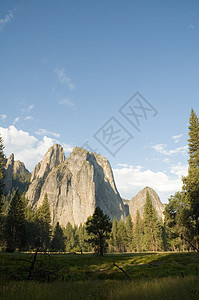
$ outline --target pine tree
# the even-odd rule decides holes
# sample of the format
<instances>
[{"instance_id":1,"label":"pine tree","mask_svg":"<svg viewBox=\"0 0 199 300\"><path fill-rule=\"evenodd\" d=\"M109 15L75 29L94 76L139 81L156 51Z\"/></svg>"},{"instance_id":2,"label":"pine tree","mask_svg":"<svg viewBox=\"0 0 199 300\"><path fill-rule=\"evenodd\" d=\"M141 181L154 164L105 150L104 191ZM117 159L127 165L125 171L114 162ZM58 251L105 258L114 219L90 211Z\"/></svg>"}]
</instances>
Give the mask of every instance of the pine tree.
<instances>
[{"instance_id":1,"label":"pine tree","mask_svg":"<svg viewBox=\"0 0 199 300\"><path fill-rule=\"evenodd\" d=\"M1 202L1 198L3 193L4 184L3 182L4 176L4 172L5 160L5 156L3 151L4 149L3 141L1 135L0 138L0 200Z\"/></svg>"},{"instance_id":2,"label":"pine tree","mask_svg":"<svg viewBox=\"0 0 199 300\"><path fill-rule=\"evenodd\" d=\"M65 239L63 231L59 224L59 223L58 221L55 227L54 233L51 243L51 249L55 251L65 251Z\"/></svg>"},{"instance_id":3,"label":"pine tree","mask_svg":"<svg viewBox=\"0 0 199 300\"><path fill-rule=\"evenodd\" d=\"M125 226L127 238L127 251L132 251L133 247L133 224L132 219L130 214L128 217L127 215Z\"/></svg>"},{"instance_id":4,"label":"pine tree","mask_svg":"<svg viewBox=\"0 0 199 300\"><path fill-rule=\"evenodd\" d=\"M125 252L127 251L127 247L128 239L126 229L125 222L122 220L121 219L118 223L117 230L117 245L119 252Z\"/></svg>"},{"instance_id":5,"label":"pine tree","mask_svg":"<svg viewBox=\"0 0 199 300\"><path fill-rule=\"evenodd\" d=\"M3 236L2 231L3 233L3 214L2 212L3 204L2 195L3 197L4 182L3 184L4 175L5 157L3 150L4 149L2 137L0 135L0 243L4 242L3 241Z\"/></svg>"},{"instance_id":6,"label":"pine tree","mask_svg":"<svg viewBox=\"0 0 199 300\"><path fill-rule=\"evenodd\" d=\"M86 229L90 237L89 242L95 247L95 251L101 255L99 256L103 256L103 254L108 244L107 243L108 238L109 240L112 225L110 220L108 216L104 214L102 210L98 207L96 207L95 211L92 217L89 217L86 222Z\"/></svg>"},{"instance_id":7,"label":"pine tree","mask_svg":"<svg viewBox=\"0 0 199 300\"><path fill-rule=\"evenodd\" d=\"M6 220L5 235L7 247L7 252L14 252L17 247L20 251L23 246L25 246L25 218L24 207L23 203L20 198L20 196L18 191L17 189L11 200L8 213Z\"/></svg>"},{"instance_id":8,"label":"pine tree","mask_svg":"<svg viewBox=\"0 0 199 300\"><path fill-rule=\"evenodd\" d=\"M68 252L72 252L70 251L74 250L75 244L75 239L74 230L71 223L69 222L68 222L65 229L64 228L64 233L66 240L66 251Z\"/></svg>"},{"instance_id":9,"label":"pine tree","mask_svg":"<svg viewBox=\"0 0 199 300\"><path fill-rule=\"evenodd\" d=\"M87 250L86 241L85 242L86 238L85 231L86 231L84 225L83 227L81 223L78 229L78 241L79 249L81 253Z\"/></svg>"},{"instance_id":10,"label":"pine tree","mask_svg":"<svg viewBox=\"0 0 199 300\"><path fill-rule=\"evenodd\" d=\"M166 205L164 215L165 213L165 228L167 236L167 241L169 249L174 251L179 250L185 250L187 247L185 243L185 239L186 240L192 241L193 227L193 220L189 217L190 215L190 205L188 201L187 200L186 195L184 191L179 192L175 193L175 195L170 197L169 200L168 204Z\"/></svg>"},{"instance_id":11,"label":"pine tree","mask_svg":"<svg viewBox=\"0 0 199 300\"><path fill-rule=\"evenodd\" d=\"M160 227L160 224L158 220L157 213L155 209L152 204L152 202L150 198L149 192L147 190L146 198L146 202L144 208L144 216L143 221L144 237L143 242L144 240L144 249L148 251L157 251L158 249L158 245L162 245L162 231Z\"/></svg>"},{"instance_id":12,"label":"pine tree","mask_svg":"<svg viewBox=\"0 0 199 300\"><path fill-rule=\"evenodd\" d=\"M189 136L190 138L188 139L189 153L190 156L189 161L189 166L190 168L194 168L199 167L199 120L196 114L192 108L189 122Z\"/></svg>"},{"instance_id":13,"label":"pine tree","mask_svg":"<svg viewBox=\"0 0 199 300\"><path fill-rule=\"evenodd\" d=\"M117 252L118 250L117 234L118 230L118 221L116 217L114 217L112 225L111 234L110 232L109 247L109 251L112 252Z\"/></svg>"},{"instance_id":14,"label":"pine tree","mask_svg":"<svg viewBox=\"0 0 199 300\"><path fill-rule=\"evenodd\" d=\"M38 222L39 230L40 245L42 249L47 250L50 244L51 226L50 224L51 222L50 210L47 193L46 193L44 197L44 199L42 205L38 208L37 213Z\"/></svg>"},{"instance_id":15,"label":"pine tree","mask_svg":"<svg viewBox=\"0 0 199 300\"><path fill-rule=\"evenodd\" d=\"M199 120L193 109L192 108L189 121L190 125L189 126L189 152L190 157L189 160L189 165L188 174L186 178L183 178L183 189L185 192L186 196L186 200L190 205L189 215L189 219L191 219L195 222L193 227L195 231L193 235L193 239L195 240L195 244L198 250L199 250Z\"/></svg>"},{"instance_id":16,"label":"pine tree","mask_svg":"<svg viewBox=\"0 0 199 300\"><path fill-rule=\"evenodd\" d=\"M137 252L141 252L143 249L143 222L142 222L139 210L137 210L136 215L136 219L134 235L135 247L135 249Z\"/></svg>"}]
</instances>

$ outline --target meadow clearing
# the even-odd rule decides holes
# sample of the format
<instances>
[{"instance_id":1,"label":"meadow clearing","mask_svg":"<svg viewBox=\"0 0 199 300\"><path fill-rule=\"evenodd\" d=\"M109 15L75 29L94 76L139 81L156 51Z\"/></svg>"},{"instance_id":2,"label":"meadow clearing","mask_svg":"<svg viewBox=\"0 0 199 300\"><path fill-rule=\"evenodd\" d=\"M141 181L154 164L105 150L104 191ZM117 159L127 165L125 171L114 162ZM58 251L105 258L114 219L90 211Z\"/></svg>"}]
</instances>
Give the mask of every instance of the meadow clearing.
<instances>
[{"instance_id":1,"label":"meadow clearing","mask_svg":"<svg viewBox=\"0 0 199 300\"><path fill-rule=\"evenodd\" d=\"M199 255L193 252L187 253L175 253L166 252L162 253L137 253L115 254L107 254L103 257L98 257L93 254L37 254L36 261L32 270L31 266L34 259L34 254L26 253L18 253L12 254L0 253L0 264L1 278L0 299L10 300L21 299L27 300L80 299L199 299L199 279L198 275L199 261Z\"/></svg>"}]
</instances>

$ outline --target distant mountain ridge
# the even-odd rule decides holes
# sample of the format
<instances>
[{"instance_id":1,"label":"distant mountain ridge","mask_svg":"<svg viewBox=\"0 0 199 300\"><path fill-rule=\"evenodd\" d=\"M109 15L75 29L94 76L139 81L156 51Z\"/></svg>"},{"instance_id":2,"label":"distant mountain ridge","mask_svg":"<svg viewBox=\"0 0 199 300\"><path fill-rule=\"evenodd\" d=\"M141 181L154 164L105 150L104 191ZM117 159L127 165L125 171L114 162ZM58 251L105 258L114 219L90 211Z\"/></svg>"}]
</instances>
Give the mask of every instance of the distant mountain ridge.
<instances>
[{"instance_id":1,"label":"distant mountain ridge","mask_svg":"<svg viewBox=\"0 0 199 300\"><path fill-rule=\"evenodd\" d=\"M66 226L67 222L78 225L82 224L87 220L88 216L92 215L96 206L98 206L109 216L112 221L115 216L118 220L125 219L130 214L134 223L137 210L139 210L142 218L143 216L147 190L148 191L153 205L157 212L159 218L164 219L164 207L155 191L149 187L144 188L134 197L130 200L126 200L122 199L116 187L111 167L107 159L101 155L93 153L76 146L66 160L62 146L55 143L47 152L41 162L36 165L32 173L27 170L22 162L14 161L14 155L12 154L7 161L5 169L5 178L6 192L17 187L16 184L20 185L21 190L27 190L26 195L29 205L35 208L39 207L43 201L45 193L47 193L50 207L52 224L59 222L61 226Z\"/></svg>"}]
</instances>

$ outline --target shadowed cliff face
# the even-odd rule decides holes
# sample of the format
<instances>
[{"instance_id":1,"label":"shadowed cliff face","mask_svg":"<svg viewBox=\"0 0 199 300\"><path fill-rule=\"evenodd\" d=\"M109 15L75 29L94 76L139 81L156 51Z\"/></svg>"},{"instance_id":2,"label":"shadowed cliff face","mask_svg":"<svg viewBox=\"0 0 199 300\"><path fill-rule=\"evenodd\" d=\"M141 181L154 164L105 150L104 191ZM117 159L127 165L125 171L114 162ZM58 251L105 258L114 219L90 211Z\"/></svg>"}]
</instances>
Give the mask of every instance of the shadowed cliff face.
<instances>
[{"instance_id":1,"label":"shadowed cliff face","mask_svg":"<svg viewBox=\"0 0 199 300\"><path fill-rule=\"evenodd\" d=\"M163 211L164 213L165 206L160 200L158 195L157 194L152 188L148 187L147 187L142 190L134 197L131 200L127 201L126 199L125 204L127 204L129 207L129 212L132 218L133 222L135 221L136 215L137 210L139 210L141 217L142 219L143 217L145 201L146 203L146 195L148 190L149 194L149 195L151 199L153 207L156 209L158 217L163 220L164 220L164 216Z\"/></svg>"},{"instance_id":2,"label":"shadowed cliff face","mask_svg":"<svg viewBox=\"0 0 199 300\"><path fill-rule=\"evenodd\" d=\"M30 201L31 206L34 206L37 202L40 196L41 190L49 173L56 167L65 161L65 157L63 148L60 145L56 144L55 145L51 147L45 155L42 161L37 164L34 169L32 173L31 179L31 183L28 190L26 194L27 199L31 200Z\"/></svg>"},{"instance_id":3,"label":"shadowed cliff face","mask_svg":"<svg viewBox=\"0 0 199 300\"><path fill-rule=\"evenodd\" d=\"M14 189L18 188L20 193L22 194L23 192L27 190L30 180L31 174L25 167L24 163L19 161L15 161L14 158L14 154L11 154L9 158L7 160L5 168L5 177L4 179L5 189L4 188L5 194L9 193L13 189Z\"/></svg>"},{"instance_id":4,"label":"shadowed cliff face","mask_svg":"<svg viewBox=\"0 0 199 300\"><path fill-rule=\"evenodd\" d=\"M120 196L116 188L111 168L109 163L103 156L93 153L91 153L81 148L76 147L66 160L62 161L63 157L57 154L60 160L54 160L56 163L54 167L52 161L53 155L51 159L51 171L46 165L46 155L41 163L38 164L32 176L32 181L27 193L26 196L29 200L30 205L37 207L41 205L43 201L45 193L47 192L50 206L52 222L54 225L58 220L61 225L66 226L67 222L78 225L85 222L88 216L92 215L96 206L98 206L109 216L111 220L116 216L118 220L126 217L124 205ZM43 170L46 170L41 172L41 165ZM37 174L44 174L44 176L39 175ZM56 165L59 161L61 162L57 165Z\"/></svg>"}]
</instances>

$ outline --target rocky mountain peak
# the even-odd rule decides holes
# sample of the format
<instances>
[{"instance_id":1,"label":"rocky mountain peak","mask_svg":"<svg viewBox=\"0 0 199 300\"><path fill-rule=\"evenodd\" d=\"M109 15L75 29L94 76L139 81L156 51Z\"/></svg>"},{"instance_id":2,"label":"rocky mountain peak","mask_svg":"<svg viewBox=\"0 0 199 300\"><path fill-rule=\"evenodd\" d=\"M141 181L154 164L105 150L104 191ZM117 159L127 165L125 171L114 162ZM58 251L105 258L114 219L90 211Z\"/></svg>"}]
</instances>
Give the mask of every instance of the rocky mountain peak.
<instances>
[{"instance_id":1,"label":"rocky mountain peak","mask_svg":"<svg viewBox=\"0 0 199 300\"><path fill-rule=\"evenodd\" d=\"M30 173L26 168L23 162L14 160L14 154L11 154L9 158L7 159L5 169L5 179L4 177L5 190L4 190L6 194L12 190L18 188L21 193L23 193L23 191L27 189L30 179L31 174Z\"/></svg>"},{"instance_id":2,"label":"rocky mountain peak","mask_svg":"<svg viewBox=\"0 0 199 300\"><path fill-rule=\"evenodd\" d=\"M42 160L42 161L37 164L32 173L31 179L31 183L26 194L27 199L29 199L32 206L34 206L40 196L40 193L43 186L48 175L52 170L65 161L65 156L64 151L61 145L57 144L56 144L49 148L49 149Z\"/></svg>"},{"instance_id":3,"label":"rocky mountain peak","mask_svg":"<svg viewBox=\"0 0 199 300\"><path fill-rule=\"evenodd\" d=\"M34 179L39 178L46 178L48 174L53 168L57 166L61 163L65 161L65 156L64 151L61 145L57 144L55 144L48 150L41 162L38 163L34 169L32 173L31 179L31 183Z\"/></svg>"},{"instance_id":4,"label":"rocky mountain peak","mask_svg":"<svg viewBox=\"0 0 199 300\"><path fill-rule=\"evenodd\" d=\"M32 178L32 182L27 192L26 196L33 207L37 207L41 205L43 201L45 193L47 192L52 218L52 223L55 224L58 220L61 225L66 226L67 222L78 225L85 222L88 216L92 215L97 205L109 216L111 220L116 216L118 220L126 217L124 205L120 196L116 188L111 168L109 162L102 156L98 154L89 152L76 146L66 160L61 163L57 167L53 167L44 180L38 176L39 173ZM38 169L41 168L40 164Z\"/></svg>"},{"instance_id":5,"label":"rocky mountain peak","mask_svg":"<svg viewBox=\"0 0 199 300\"><path fill-rule=\"evenodd\" d=\"M129 213L130 213L133 220L134 221L136 217L137 210L139 210L141 217L142 218L143 218L144 210L144 206L146 202L146 200L147 190L149 193L149 195L152 202L153 207L156 209L158 217L163 220L164 220L164 214L163 214L165 206L160 200L159 196L157 194L153 189L149 187L146 187L140 191L137 195L130 200L128 201L129 209ZM125 203L126 205L127 201L125 201Z\"/></svg>"},{"instance_id":6,"label":"rocky mountain peak","mask_svg":"<svg viewBox=\"0 0 199 300\"><path fill-rule=\"evenodd\" d=\"M12 188L12 184L13 178L12 178L14 162L14 154L11 154L7 160L6 162L5 169L5 176L4 180L5 188L5 192L8 193Z\"/></svg>"}]
</instances>

